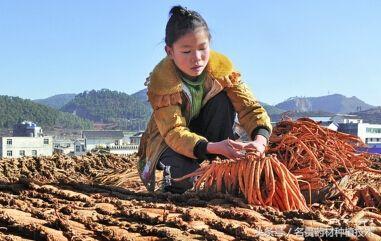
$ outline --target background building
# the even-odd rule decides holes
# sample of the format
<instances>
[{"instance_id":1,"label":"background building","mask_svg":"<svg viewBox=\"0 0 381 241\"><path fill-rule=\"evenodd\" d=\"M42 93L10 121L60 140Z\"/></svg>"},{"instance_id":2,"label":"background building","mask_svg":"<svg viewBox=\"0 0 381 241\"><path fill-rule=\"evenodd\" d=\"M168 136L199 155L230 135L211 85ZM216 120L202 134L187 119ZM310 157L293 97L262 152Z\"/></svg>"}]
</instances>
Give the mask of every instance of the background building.
<instances>
[{"instance_id":1,"label":"background building","mask_svg":"<svg viewBox=\"0 0 381 241\"><path fill-rule=\"evenodd\" d=\"M123 141L124 137L123 131L98 131L93 130L89 131L83 131L82 133L82 137L85 141L85 145L86 151L90 151L94 149L99 147L103 148L110 147L119 146L123 145Z\"/></svg>"},{"instance_id":2,"label":"background building","mask_svg":"<svg viewBox=\"0 0 381 241\"><path fill-rule=\"evenodd\" d=\"M54 152L67 155L73 153L74 151L74 141L76 140L66 139L53 139L53 144Z\"/></svg>"},{"instance_id":3,"label":"background building","mask_svg":"<svg viewBox=\"0 0 381 241\"><path fill-rule=\"evenodd\" d=\"M26 156L51 156L53 153L53 144L52 137L48 136L44 136L41 128L34 123L30 122L22 122L22 123L15 125L13 131L14 136L4 137L0 137L0 158L14 158Z\"/></svg>"},{"instance_id":4,"label":"background building","mask_svg":"<svg viewBox=\"0 0 381 241\"><path fill-rule=\"evenodd\" d=\"M331 118L331 122L332 121L336 123L345 123L343 124L352 123L363 123L363 121L360 117L356 115L342 114L336 114Z\"/></svg>"},{"instance_id":5,"label":"background building","mask_svg":"<svg viewBox=\"0 0 381 241\"><path fill-rule=\"evenodd\" d=\"M85 139L78 139L74 141L74 155L81 155L85 154L87 150L86 149L85 143L86 143Z\"/></svg>"},{"instance_id":6,"label":"background building","mask_svg":"<svg viewBox=\"0 0 381 241\"><path fill-rule=\"evenodd\" d=\"M130 137L130 144L135 145L140 145L140 141L142 136L144 132L140 131L142 132L137 132L137 133L131 136Z\"/></svg>"},{"instance_id":7,"label":"background building","mask_svg":"<svg viewBox=\"0 0 381 241\"><path fill-rule=\"evenodd\" d=\"M13 126L13 136L16 137L39 137L43 136L42 128L37 126L35 123L28 121L24 121L20 123Z\"/></svg>"},{"instance_id":8,"label":"background building","mask_svg":"<svg viewBox=\"0 0 381 241\"><path fill-rule=\"evenodd\" d=\"M339 126L338 131L358 136L363 142L369 145L381 144L381 124L358 123L357 123L340 123Z\"/></svg>"}]
</instances>

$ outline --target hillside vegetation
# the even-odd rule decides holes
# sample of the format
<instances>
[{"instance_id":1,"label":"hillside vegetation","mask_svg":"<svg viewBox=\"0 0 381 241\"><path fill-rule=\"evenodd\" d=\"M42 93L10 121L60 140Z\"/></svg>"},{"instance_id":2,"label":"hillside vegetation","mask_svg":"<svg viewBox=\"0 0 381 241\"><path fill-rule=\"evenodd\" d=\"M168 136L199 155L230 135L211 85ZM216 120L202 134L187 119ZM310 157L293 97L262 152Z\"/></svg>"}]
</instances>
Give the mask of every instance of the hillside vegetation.
<instances>
[{"instance_id":1,"label":"hillside vegetation","mask_svg":"<svg viewBox=\"0 0 381 241\"><path fill-rule=\"evenodd\" d=\"M35 122L39 125L43 127L57 127L75 129L87 129L92 128L92 123L88 121L68 113L64 113L44 105L38 104L30 100L23 99L18 97L4 96L0 96L0 109L1 113L0 118L0 127L5 128L12 128L14 124L26 120Z\"/></svg>"},{"instance_id":2,"label":"hillside vegetation","mask_svg":"<svg viewBox=\"0 0 381 241\"><path fill-rule=\"evenodd\" d=\"M122 92L107 90L109 89L103 89L101 90L93 90L84 92L75 96L75 98L60 109L62 111L71 113L78 116L95 122L106 123L115 123L115 129L122 129L135 130L144 129L151 114L151 109L137 98Z\"/></svg>"}]
</instances>

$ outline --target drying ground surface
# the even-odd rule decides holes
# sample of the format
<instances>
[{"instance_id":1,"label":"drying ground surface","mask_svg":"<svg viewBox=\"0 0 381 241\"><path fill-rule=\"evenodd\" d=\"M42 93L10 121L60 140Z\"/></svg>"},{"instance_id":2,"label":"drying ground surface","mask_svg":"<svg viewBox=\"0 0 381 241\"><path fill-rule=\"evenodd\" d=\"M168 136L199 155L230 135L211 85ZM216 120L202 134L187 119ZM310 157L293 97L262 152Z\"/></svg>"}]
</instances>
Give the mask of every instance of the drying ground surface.
<instances>
[{"instance_id":1,"label":"drying ground surface","mask_svg":"<svg viewBox=\"0 0 381 241\"><path fill-rule=\"evenodd\" d=\"M54 156L50 158L38 158L8 159L0 160L0 240L280 240L378 240L381 230L379 207L362 209L355 209L344 205L341 199L331 199L319 204L312 204L310 212L279 212L274 209L248 205L242 198L216 193L197 193L191 192L180 195L159 192L147 193L140 183L134 167L137 159L135 156L124 157L100 154L90 154L77 158ZM367 182L363 175L359 175L363 181ZM350 184L346 182L347 187L354 188Z\"/></svg>"}]
</instances>

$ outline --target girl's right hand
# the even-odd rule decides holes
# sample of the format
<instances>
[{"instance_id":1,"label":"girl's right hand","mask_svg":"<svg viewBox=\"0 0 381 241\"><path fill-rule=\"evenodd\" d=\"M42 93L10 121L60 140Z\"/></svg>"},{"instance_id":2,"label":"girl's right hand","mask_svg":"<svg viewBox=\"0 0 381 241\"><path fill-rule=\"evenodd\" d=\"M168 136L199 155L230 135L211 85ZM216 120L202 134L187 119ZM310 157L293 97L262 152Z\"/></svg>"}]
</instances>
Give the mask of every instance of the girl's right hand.
<instances>
[{"instance_id":1,"label":"girl's right hand","mask_svg":"<svg viewBox=\"0 0 381 241\"><path fill-rule=\"evenodd\" d=\"M210 154L217 154L222 155L230 159L243 157L245 156L243 152L245 145L244 143L228 139L218 142L209 142L207 146L207 152Z\"/></svg>"}]
</instances>

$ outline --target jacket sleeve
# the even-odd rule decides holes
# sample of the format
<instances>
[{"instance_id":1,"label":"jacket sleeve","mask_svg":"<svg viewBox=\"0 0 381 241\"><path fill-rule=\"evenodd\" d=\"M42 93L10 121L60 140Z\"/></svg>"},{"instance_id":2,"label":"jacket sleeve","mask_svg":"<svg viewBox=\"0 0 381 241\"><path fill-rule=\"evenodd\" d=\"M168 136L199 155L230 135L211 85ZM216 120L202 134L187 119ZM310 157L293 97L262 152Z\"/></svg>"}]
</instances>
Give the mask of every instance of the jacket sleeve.
<instances>
[{"instance_id":1,"label":"jacket sleeve","mask_svg":"<svg viewBox=\"0 0 381 241\"><path fill-rule=\"evenodd\" d=\"M238 81L225 88L225 90L232 103L234 108L238 114L238 118L240 123L245 130L252 139L258 134L263 135L268 139L271 132L272 128L269 117L265 109L261 106L259 102L244 83L240 79Z\"/></svg>"},{"instance_id":2,"label":"jacket sleeve","mask_svg":"<svg viewBox=\"0 0 381 241\"><path fill-rule=\"evenodd\" d=\"M197 143L201 141L207 141L206 138L196 134L190 131L186 124L186 118L182 115L181 106L181 100L176 101L173 97L167 102L153 100L155 99L150 97L150 101L153 108L153 113L156 124L161 135L164 139L167 145L175 151L179 153L188 157L196 159L197 158L194 153L194 149Z\"/></svg>"}]
</instances>

